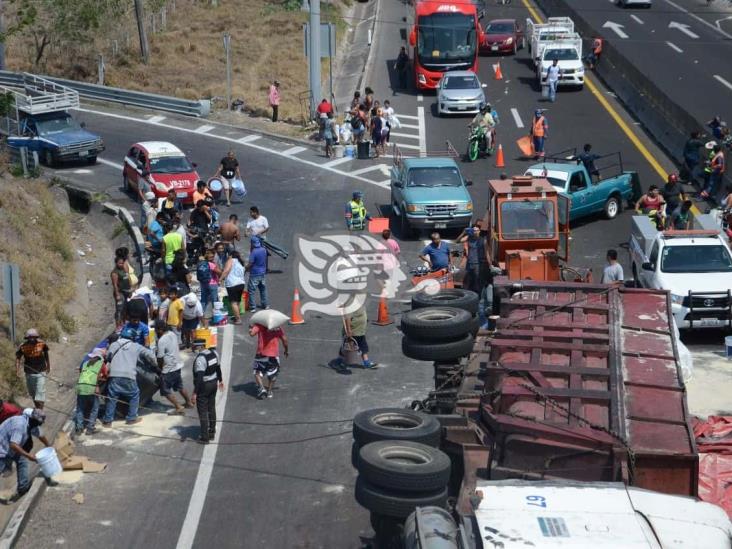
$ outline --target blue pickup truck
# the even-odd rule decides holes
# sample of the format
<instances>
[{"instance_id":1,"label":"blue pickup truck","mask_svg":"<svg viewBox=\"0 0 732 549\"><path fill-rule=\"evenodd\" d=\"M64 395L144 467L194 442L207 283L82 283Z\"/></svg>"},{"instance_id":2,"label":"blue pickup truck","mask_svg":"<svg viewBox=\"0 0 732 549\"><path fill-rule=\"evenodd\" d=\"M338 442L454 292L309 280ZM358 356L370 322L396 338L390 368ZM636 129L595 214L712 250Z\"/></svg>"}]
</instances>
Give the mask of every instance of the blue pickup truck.
<instances>
[{"instance_id":1,"label":"blue pickup truck","mask_svg":"<svg viewBox=\"0 0 732 549\"><path fill-rule=\"evenodd\" d=\"M394 225L398 225L400 236L404 239L419 230L448 229L463 229L469 226L473 213L473 204L467 186L473 183L464 179L452 154L442 157L406 158L395 149L394 163L391 169L391 212ZM455 150L448 146L448 153Z\"/></svg>"},{"instance_id":2,"label":"blue pickup truck","mask_svg":"<svg viewBox=\"0 0 732 549\"><path fill-rule=\"evenodd\" d=\"M632 208L635 202L641 195L640 183L636 172L622 171L622 161L604 169L599 162L597 166L600 176L591 176L583 164L570 160L563 161L548 161L533 165L526 170L525 174L534 177L544 177L561 193L569 197L571 201L570 221L602 212L607 219L614 219L622 210L624 202ZM602 177L606 170L615 172L612 176Z\"/></svg>"},{"instance_id":3,"label":"blue pickup truck","mask_svg":"<svg viewBox=\"0 0 732 549\"><path fill-rule=\"evenodd\" d=\"M79 98L77 92L67 87L34 75L24 74L23 90L1 88L0 92L11 99L0 123L0 133L6 135L8 146L13 149L25 148L31 153L35 151L38 155L40 161L50 167L65 161L85 161L91 164L95 163L98 154L104 150L104 144L100 136L88 131L71 116L68 111L79 107Z\"/></svg>"}]
</instances>

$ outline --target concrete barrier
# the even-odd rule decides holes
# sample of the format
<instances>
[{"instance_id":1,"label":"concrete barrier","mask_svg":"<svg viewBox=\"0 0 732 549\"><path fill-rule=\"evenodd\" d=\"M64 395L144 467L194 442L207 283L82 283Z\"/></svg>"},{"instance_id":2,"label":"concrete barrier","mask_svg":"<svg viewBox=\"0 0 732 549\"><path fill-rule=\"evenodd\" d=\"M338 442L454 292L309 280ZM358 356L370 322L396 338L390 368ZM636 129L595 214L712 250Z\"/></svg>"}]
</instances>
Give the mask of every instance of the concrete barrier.
<instances>
[{"instance_id":1,"label":"concrete barrier","mask_svg":"<svg viewBox=\"0 0 732 549\"><path fill-rule=\"evenodd\" d=\"M611 90L661 147L679 166L683 166L683 147L691 132L705 129L705 121L696 120L683 106L676 103L648 77L638 69L610 43L604 40L602 57L593 72ZM534 0L548 16L567 16L573 19L576 29L585 39L584 51L589 51L592 39L598 36L604 37L604 33L593 27L574 9L563 0ZM732 181L728 173L723 184L730 185Z\"/></svg>"}]
</instances>

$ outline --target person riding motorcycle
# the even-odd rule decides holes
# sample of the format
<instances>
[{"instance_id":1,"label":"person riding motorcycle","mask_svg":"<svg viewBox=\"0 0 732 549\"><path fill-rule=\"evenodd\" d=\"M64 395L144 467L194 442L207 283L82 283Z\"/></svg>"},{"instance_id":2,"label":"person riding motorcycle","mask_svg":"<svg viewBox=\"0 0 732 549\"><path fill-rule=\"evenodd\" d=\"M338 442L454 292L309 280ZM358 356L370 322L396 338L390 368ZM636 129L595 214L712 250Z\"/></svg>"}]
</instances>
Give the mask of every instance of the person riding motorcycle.
<instances>
[{"instance_id":1,"label":"person riding motorcycle","mask_svg":"<svg viewBox=\"0 0 732 549\"><path fill-rule=\"evenodd\" d=\"M493 139L493 135L495 130L496 122L492 114L492 109L490 104L485 104L480 108L480 112L476 114L470 124L471 129L477 128L481 132L482 148L487 150L492 147Z\"/></svg>"}]
</instances>

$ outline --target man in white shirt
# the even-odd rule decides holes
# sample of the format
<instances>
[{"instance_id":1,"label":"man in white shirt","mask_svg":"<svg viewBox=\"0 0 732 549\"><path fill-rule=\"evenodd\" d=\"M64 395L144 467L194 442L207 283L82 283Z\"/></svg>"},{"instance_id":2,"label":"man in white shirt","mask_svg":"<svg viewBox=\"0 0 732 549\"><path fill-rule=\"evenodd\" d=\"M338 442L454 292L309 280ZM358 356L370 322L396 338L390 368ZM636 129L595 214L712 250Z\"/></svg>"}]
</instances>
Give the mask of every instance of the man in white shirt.
<instances>
[{"instance_id":1,"label":"man in white shirt","mask_svg":"<svg viewBox=\"0 0 732 549\"><path fill-rule=\"evenodd\" d=\"M246 231L247 236L255 235L261 238L265 236L269 229L268 219L260 213L257 206L252 206L250 209L250 218L247 222Z\"/></svg>"},{"instance_id":2,"label":"man in white shirt","mask_svg":"<svg viewBox=\"0 0 732 549\"><path fill-rule=\"evenodd\" d=\"M554 102L556 98L556 92L558 83L560 76L560 69L558 65L558 60L554 59L552 65L548 68L547 75L547 83L549 87L549 101Z\"/></svg>"},{"instance_id":3,"label":"man in white shirt","mask_svg":"<svg viewBox=\"0 0 732 549\"><path fill-rule=\"evenodd\" d=\"M174 415L184 415L184 408L192 408L193 405L187 392L183 387L182 374L183 362L180 358L178 336L170 330L166 322L158 320L154 326L158 337L157 348L157 355L158 367L162 369L160 384L160 392L175 408ZM185 401L184 407L180 405L173 394L178 391Z\"/></svg>"}]
</instances>

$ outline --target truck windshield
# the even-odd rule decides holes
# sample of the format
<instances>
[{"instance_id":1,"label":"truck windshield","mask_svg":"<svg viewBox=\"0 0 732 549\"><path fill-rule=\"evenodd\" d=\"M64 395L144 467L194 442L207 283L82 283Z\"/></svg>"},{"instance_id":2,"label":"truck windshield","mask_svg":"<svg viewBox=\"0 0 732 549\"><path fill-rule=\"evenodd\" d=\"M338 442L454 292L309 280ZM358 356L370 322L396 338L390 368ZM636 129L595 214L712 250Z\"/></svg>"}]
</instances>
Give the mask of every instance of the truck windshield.
<instances>
[{"instance_id":1,"label":"truck windshield","mask_svg":"<svg viewBox=\"0 0 732 549\"><path fill-rule=\"evenodd\" d=\"M463 185L459 170L455 167L444 167L442 168L414 168L409 170L407 187L458 187Z\"/></svg>"},{"instance_id":2,"label":"truck windshield","mask_svg":"<svg viewBox=\"0 0 732 549\"><path fill-rule=\"evenodd\" d=\"M526 199L522 201L506 201L501 204L501 237L508 240L539 239L547 239L555 237L555 204L548 200L530 200Z\"/></svg>"},{"instance_id":3,"label":"truck windshield","mask_svg":"<svg viewBox=\"0 0 732 549\"><path fill-rule=\"evenodd\" d=\"M663 249L660 268L662 272L671 273L700 273L723 272L732 272L732 259L724 246L705 246L683 245L679 246L667 246Z\"/></svg>"},{"instance_id":4,"label":"truck windshield","mask_svg":"<svg viewBox=\"0 0 732 549\"><path fill-rule=\"evenodd\" d=\"M172 156L168 157L150 158L150 171L153 173L184 173L194 171L192 166L186 157L175 157Z\"/></svg>"},{"instance_id":5,"label":"truck windshield","mask_svg":"<svg viewBox=\"0 0 732 549\"><path fill-rule=\"evenodd\" d=\"M544 59L550 61L556 60L561 61L570 61L579 60L579 56L576 49L572 48L562 48L560 49L556 49L546 50L544 55Z\"/></svg>"},{"instance_id":6,"label":"truck windshield","mask_svg":"<svg viewBox=\"0 0 732 549\"><path fill-rule=\"evenodd\" d=\"M70 117L63 117L46 120L40 120L36 122L39 135L44 136L52 135L70 131L79 130L82 128L80 126L75 120L69 116Z\"/></svg>"},{"instance_id":7,"label":"truck windshield","mask_svg":"<svg viewBox=\"0 0 732 549\"><path fill-rule=\"evenodd\" d=\"M472 64L475 57L477 42L476 24L473 16L457 13L438 13L419 17L418 22L418 36L417 53L420 64L424 66L437 65L452 65L461 63Z\"/></svg>"}]
</instances>

